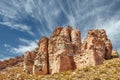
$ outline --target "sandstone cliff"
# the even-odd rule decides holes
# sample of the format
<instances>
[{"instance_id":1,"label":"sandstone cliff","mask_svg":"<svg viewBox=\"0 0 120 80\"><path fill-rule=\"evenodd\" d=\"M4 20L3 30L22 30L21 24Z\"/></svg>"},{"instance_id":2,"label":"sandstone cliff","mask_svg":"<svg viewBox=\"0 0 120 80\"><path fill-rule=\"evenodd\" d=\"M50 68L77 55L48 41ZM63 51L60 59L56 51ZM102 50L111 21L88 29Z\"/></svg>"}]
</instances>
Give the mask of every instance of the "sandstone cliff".
<instances>
[{"instance_id":1,"label":"sandstone cliff","mask_svg":"<svg viewBox=\"0 0 120 80\"><path fill-rule=\"evenodd\" d=\"M71 29L73 28L69 26L64 28L63 28L59 26L59 27L56 28L53 33L50 37L49 39L45 37L42 37L38 43L38 48L31 52L26 52L25 56L24 57L24 71L25 71L29 73L38 74L36 75L45 74L52 74L62 72L62 71L73 70L77 68L82 68L88 66L94 66L98 64L102 64L105 59L109 59L111 58L112 50L112 44L110 40L108 38L104 29L98 30L89 30L87 36L83 42L82 44L81 39L81 33L80 31L76 29Z\"/></svg>"}]
</instances>

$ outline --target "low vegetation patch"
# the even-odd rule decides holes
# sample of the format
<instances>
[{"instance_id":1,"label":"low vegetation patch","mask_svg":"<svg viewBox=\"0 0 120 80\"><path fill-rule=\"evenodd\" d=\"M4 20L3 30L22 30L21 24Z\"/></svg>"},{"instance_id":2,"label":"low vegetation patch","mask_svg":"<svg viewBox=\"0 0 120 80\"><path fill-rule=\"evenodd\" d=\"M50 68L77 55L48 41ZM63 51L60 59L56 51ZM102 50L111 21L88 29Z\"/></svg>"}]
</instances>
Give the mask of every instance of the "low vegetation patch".
<instances>
[{"instance_id":1,"label":"low vegetation patch","mask_svg":"<svg viewBox=\"0 0 120 80\"><path fill-rule=\"evenodd\" d=\"M88 67L81 69L77 69L74 71L69 71L58 73L51 75L41 75L37 76L25 73L24 71L23 73L23 68L21 67L15 67L7 69L6 70L1 72L0 75L0 79L3 80L120 80L120 58L115 58L113 59L104 61L104 64L95 66Z\"/></svg>"}]
</instances>

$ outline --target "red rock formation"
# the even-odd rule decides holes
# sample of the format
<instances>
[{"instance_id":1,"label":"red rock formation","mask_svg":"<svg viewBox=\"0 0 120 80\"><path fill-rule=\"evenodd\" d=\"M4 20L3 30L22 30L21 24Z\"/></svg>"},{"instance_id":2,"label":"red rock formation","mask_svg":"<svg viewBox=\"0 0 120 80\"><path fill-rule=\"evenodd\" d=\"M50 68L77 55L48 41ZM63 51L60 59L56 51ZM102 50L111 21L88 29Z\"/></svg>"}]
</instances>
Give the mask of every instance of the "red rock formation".
<instances>
[{"instance_id":1,"label":"red rock formation","mask_svg":"<svg viewBox=\"0 0 120 80\"><path fill-rule=\"evenodd\" d=\"M48 38L45 37L41 37L43 38L39 41L38 45L38 49L37 56L35 58L33 68L33 74L37 75L36 74L38 75L43 74L48 74Z\"/></svg>"},{"instance_id":2,"label":"red rock formation","mask_svg":"<svg viewBox=\"0 0 120 80\"><path fill-rule=\"evenodd\" d=\"M104 58L106 59L110 59L111 58L112 48L112 44L110 40L108 38L104 29L100 29L102 30L89 30L88 34L90 34L88 36L96 37L100 40L102 40L105 44L105 53L106 53Z\"/></svg>"},{"instance_id":3,"label":"red rock formation","mask_svg":"<svg viewBox=\"0 0 120 80\"><path fill-rule=\"evenodd\" d=\"M71 70L73 69L73 66L71 62L72 62L72 57L67 55L67 51L65 50L59 50L56 54L58 55L55 55L54 59L55 57L52 67L52 74L57 73L64 71Z\"/></svg>"},{"instance_id":4,"label":"red rock formation","mask_svg":"<svg viewBox=\"0 0 120 80\"><path fill-rule=\"evenodd\" d=\"M22 56L8 59L9 60L0 61L0 70L6 69L7 67L18 66L24 66L18 63L22 63L24 60L24 56L22 54Z\"/></svg>"},{"instance_id":5,"label":"red rock formation","mask_svg":"<svg viewBox=\"0 0 120 80\"><path fill-rule=\"evenodd\" d=\"M36 74L38 75L42 74L46 74L50 73L51 74L58 73L63 71L72 70L78 68L82 68L88 66L93 66L98 64L102 64L105 59L111 59L112 45L110 41L107 37L105 30L101 29L102 30L90 30L89 29L88 34L83 43L81 43L81 35L80 31L76 30L74 30L69 26L65 28L59 27L57 27L50 38L49 39L45 37L41 38L41 39L38 43L38 48L36 48L36 50L31 52L27 52L25 56L24 66L26 71L30 73Z\"/></svg>"},{"instance_id":6,"label":"red rock formation","mask_svg":"<svg viewBox=\"0 0 120 80\"><path fill-rule=\"evenodd\" d=\"M81 47L81 53L77 55L75 55L74 60L75 58L77 68L80 68L88 66L93 66L98 64L102 64L104 60L105 59L109 59L111 58L111 54L112 46L110 40L109 41L105 32L105 30L101 29L103 30L89 30L88 33L87 37L85 38L84 42Z\"/></svg>"},{"instance_id":7,"label":"red rock formation","mask_svg":"<svg viewBox=\"0 0 120 80\"><path fill-rule=\"evenodd\" d=\"M59 36L61 31L63 28L62 27L58 27L54 30L53 34L50 38L48 44L48 48L49 62L49 73L53 72L52 71L52 65L54 60L54 56L55 48L57 47L55 47L58 37Z\"/></svg>"},{"instance_id":8,"label":"red rock formation","mask_svg":"<svg viewBox=\"0 0 120 80\"><path fill-rule=\"evenodd\" d=\"M75 54L77 54L81 52L81 35L80 31L76 30L72 30L71 35L71 41L73 46L73 50Z\"/></svg>"},{"instance_id":9,"label":"red rock formation","mask_svg":"<svg viewBox=\"0 0 120 80\"><path fill-rule=\"evenodd\" d=\"M84 41L85 42L81 43L81 35L80 31L72 29L70 26L63 28L61 27L57 27L50 38L42 37L38 43L38 47L35 50L26 52L25 56L24 54L24 58L23 60L23 56L9 59L10 60L0 61L0 69L3 69L7 67L5 66L12 66L18 64L18 62L22 62L24 59L24 71L28 73L31 73L35 75L48 74L48 73L52 74L62 72L62 71L73 70L77 68L82 68L88 66L94 66L98 64L102 64L105 59L109 59L111 58L111 54L113 55L117 55L117 52L112 50L112 44L110 40L108 38L104 29L98 30L89 30L87 36Z\"/></svg>"},{"instance_id":10,"label":"red rock formation","mask_svg":"<svg viewBox=\"0 0 120 80\"><path fill-rule=\"evenodd\" d=\"M36 52L35 51L31 51L30 53L28 50L24 56L24 71L28 73L32 73L32 69L34 64L34 61L36 56Z\"/></svg>"},{"instance_id":11,"label":"red rock formation","mask_svg":"<svg viewBox=\"0 0 120 80\"><path fill-rule=\"evenodd\" d=\"M73 65L74 67L73 62L73 58L72 58L74 53L73 52L73 46L71 42L71 34L72 28L71 27L67 27L63 29L62 29L60 34L57 38L56 45L53 46L55 46L54 50L53 54L54 52L54 56L52 66L52 74L55 73L59 72L73 69Z\"/></svg>"}]
</instances>

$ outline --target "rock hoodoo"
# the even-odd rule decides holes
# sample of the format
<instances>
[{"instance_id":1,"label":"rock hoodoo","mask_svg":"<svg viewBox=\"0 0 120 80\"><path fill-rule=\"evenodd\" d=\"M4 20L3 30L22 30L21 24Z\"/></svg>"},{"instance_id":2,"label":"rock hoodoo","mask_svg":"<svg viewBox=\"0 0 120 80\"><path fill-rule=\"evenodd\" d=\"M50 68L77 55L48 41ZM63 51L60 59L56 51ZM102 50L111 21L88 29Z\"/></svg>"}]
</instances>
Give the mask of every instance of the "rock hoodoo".
<instances>
[{"instance_id":1,"label":"rock hoodoo","mask_svg":"<svg viewBox=\"0 0 120 80\"><path fill-rule=\"evenodd\" d=\"M36 75L45 74L52 74L60 72L69 70L73 70L77 68L82 68L88 66L94 66L98 64L102 64L105 59L109 59L111 58L112 50L112 46L111 42L108 38L104 29L98 30L89 30L87 36L83 42L82 44L81 39L81 33L79 30L75 29L75 30L70 27L70 26L63 28L59 26L59 27L56 28L53 33L50 37L49 39L45 37L42 37L38 43L38 49L37 47L34 51L28 52L27 51L24 57L24 70L29 73L32 73Z\"/></svg>"}]
</instances>

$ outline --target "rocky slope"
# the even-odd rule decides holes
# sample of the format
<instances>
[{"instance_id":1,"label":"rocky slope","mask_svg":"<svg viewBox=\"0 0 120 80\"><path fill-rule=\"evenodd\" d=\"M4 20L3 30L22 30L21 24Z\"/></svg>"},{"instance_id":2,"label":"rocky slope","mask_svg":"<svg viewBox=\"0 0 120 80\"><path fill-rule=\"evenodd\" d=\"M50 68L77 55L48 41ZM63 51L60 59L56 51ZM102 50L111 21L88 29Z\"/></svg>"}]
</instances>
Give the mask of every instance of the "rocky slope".
<instances>
[{"instance_id":1,"label":"rocky slope","mask_svg":"<svg viewBox=\"0 0 120 80\"><path fill-rule=\"evenodd\" d=\"M102 63L104 64L94 66L84 67L86 68L77 69L73 71L71 71L71 70L58 73L50 75L36 75L28 74L25 72L23 72L23 67L13 67L3 71L0 74L0 80L120 80L120 58L112 58L114 59L106 60Z\"/></svg>"},{"instance_id":2,"label":"rocky slope","mask_svg":"<svg viewBox=\"0 0 120 80\"><path fill-rule=\"evenodd\" d=\"M22 54L22 56L8 59L9 60L0 61L0 72L7 68L15 66L23 66L24 56ZM21 63L22 63L22 64L21 65Z\"/></svg>"},{"instance_id":3,"label":"rocky slope","mask_svg":"<svg viewBox=\"0 0 120 80\"><path fill-rule=\"evenodd\" d=\"M119 75L120 65L119 67L120 59L116 57L118 57L118 52L114 50L112 50L112 44L110 40L108 38L104 29L98 30L89 30L87 35L82 44L81 39L81 33L80 31L76 29L71 29L73 28L69 26L64 28L60 27L57 27L54 31L50 38L44 37L41 38L38 43L38 47L34 50L32 51L28 51L23 55L19 57L14 58L10 58L9 60L0 61L0 79L7 80L11 79L9 78L16 79L35 79L41 79L45 80L49 78L50 79L52 80L53 78L58 80L62 78L73 80L73 79L77 80L80 78L79 77L84 80L85 79L89 78L97 80L103 79L101 78L108 75L110 76L113 75L112 71L110 70L115 70L116 75L115 76ZM99 75L96 77L91 77L92 76L91 74ZM39 76L41 75L45 75L45 74L48 76ZM92 67L96 65L99 65L95 67ZM48 74L54 74L52 75L47 75ZM85 73L83 75L83 72L87 72ZM103 71L102 67L101 69L102 66L104 69ZM87 76L88 74L88 77L83 77L86 76ZM108 70L105 71L105 68L106 69ZM104 74L104 75L102 74L103 72ZM120 77L116 78L119 79L119 78ZM112 59L115 58L117 59Z\"/></svg>"}]
</instances>

